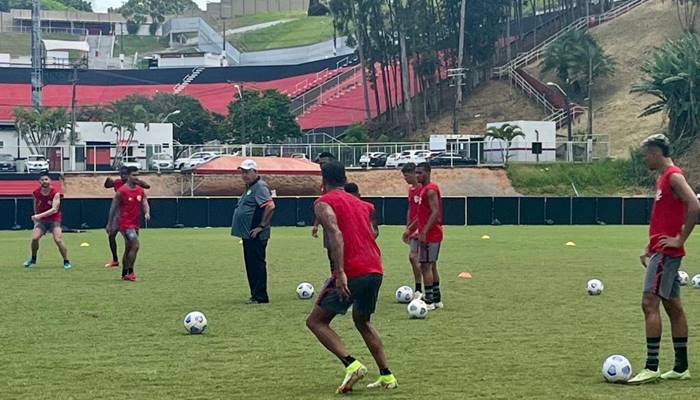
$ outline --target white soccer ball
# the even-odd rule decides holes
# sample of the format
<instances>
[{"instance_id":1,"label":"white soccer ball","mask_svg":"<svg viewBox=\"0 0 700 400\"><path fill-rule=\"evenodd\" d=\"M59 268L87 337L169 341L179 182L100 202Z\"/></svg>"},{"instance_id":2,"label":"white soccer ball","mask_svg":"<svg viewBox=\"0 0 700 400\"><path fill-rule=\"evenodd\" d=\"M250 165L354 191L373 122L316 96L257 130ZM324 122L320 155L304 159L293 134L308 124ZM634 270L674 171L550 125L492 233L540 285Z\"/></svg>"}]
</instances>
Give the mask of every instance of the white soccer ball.
<instances>
[{"instance_id":1,"label":"white soccer ball","mask_svg":"<svg viewBox=\"0 0 700 400\"><path fill-rule=\"evenodd\" d=\"M603 292L604 288L603 282L597 279L592 279L587 282L587 291L589 295L599 295Z\"/></svg>"},{"instance_id":2,"label":"white soccer ball","mask_svg":"<svg viewBox=\"0 0 700 400\"><path fill-rule=\"evenodd\" d=\"M690 279L689 275L687 272L680 270L678 272L678 280L681 286L685 286L689 283Z\"/></svg>"},{"instance_id":3,"label":"white soccer ball","mask_svg":"<svg viewBox=\"0 0 700 400\"><path fill-rule=\"evenodd\" d=\"M614 383L623 383L628 381L632 374L632 368L628 359L620 355L612 355L605 360L602 369L602 375L607 382Z\"/></svg>"},{"instance_id":4,"label":"white soccer ball","mask_svg":"<svg viewBox=\"0 0 700 400\"><path fill-rule=\"evenodd\" d=\"M691 281L692 286L697 289L700 289L700 274L698 274L694 276Z\"/></svg>"},{"instance_id":5,"label":"white soccer ball","mask_svg":"<svg viewBox=\"0 0 700 400\"><path fill-rule=\"evenodd\" d=\"M296 290L297 294L300 299L309 299L313 297L314 291L314 286L307 282L303 282L298 285L298 286Z\"/></svg>"},{"instance_id":6,"label":"white soccer ball","mask_svg":"<svg viewBox=\"0 0 700 400\"><path fill-rule=\"evenodd\" d=\"M423 300L417 299L413 300L408 304L407 309L410 318L417 319L422 319L426 317L428 312L427 305Z\"/></svg>"},{"instance_id":7,"label":"white soccer ball","mask_svg":"<svg viewBox=\"0 0 700 400\"><path fill-rule=\"evenodd\" d=\"M399 303L410 303L413 298L413 290L408 286L402 286L396 290L396 298Z\"/></svg>"},{"instance_id":8,"label":"white soccer ball","mask_svg":"<svg viewBox=\"0 0 700 400\"><path fill-rule=\"evenodd\" d=\"M207 320L204 314L198 311L194 311L187 314L184 320L184 325L187 332L191 334L201 334L206 330L207 326Z\"/></svg>"}]
</instances>

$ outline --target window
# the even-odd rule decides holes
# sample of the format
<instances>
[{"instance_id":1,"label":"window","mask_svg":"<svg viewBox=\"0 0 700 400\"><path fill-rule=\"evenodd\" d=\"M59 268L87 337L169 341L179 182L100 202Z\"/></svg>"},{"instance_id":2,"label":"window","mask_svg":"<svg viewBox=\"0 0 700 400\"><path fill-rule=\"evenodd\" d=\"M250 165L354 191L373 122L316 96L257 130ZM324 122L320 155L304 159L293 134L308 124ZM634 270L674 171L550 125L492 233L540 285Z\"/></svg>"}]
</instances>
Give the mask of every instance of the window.
<instances>
[{"instance_id":1,"label":"window","mask_svg":"<svg viewBox=\"0 0 700 400\"><path fill-rule=\"evenodd\" d=\"M75 148L75 154L76 162L81 162L79 163L85 162L86 157L85 156L85 147L81 147L79 146Z\"/></svg>"},{"instance_id":2,"label":"window","mask_svg":"<svg viewBox=\"0 0 700 400\"><path fill-rule=\"evenodd\" d=\"M168 143L163 143L162 146L163 149L167 149L171 147L170 146Z\"/></svg>"},{"instance_id":3,"label":"window","mask_svg":"<svg viewBox=\"0 0 700 400\"><path fill-rule=\"evenodd\" d=\"M4 141L0 141L0 149L3 149L4 147Z\"/></svg>"}]
</instances>

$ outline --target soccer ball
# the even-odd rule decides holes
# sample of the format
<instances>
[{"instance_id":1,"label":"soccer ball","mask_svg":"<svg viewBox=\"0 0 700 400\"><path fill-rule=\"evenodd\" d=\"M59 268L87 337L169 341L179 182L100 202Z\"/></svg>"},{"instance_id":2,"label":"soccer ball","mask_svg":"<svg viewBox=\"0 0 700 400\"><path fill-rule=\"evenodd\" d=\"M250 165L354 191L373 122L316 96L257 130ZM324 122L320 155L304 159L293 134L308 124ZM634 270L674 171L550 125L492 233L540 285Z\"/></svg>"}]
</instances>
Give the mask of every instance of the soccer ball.
<instances>
[{"instance_id":1,"label":"soccer ball","mask_svg":"<svg viewBox=\"0 0 700 400\"><path fill-rule=\"evenodd\" d=\"M587 282L587 291L589 295L599 295L603 292L604 287L603 283L600 280L596 279L592 279Z\"/></svg>"},{"instance_id":2,"label":"soccer ball","mask_svg":"<svg viewBox=\"0 0 700 400\"><path fill-rule=\"evenodd\" d=\"M696 274L692 279L691 283L694 288L699 289L700 289L700 274Z\"/></svg>"},{"instance_id":3,"label":"soccer ball","mask_svg":"<svg viewBox=\"0 0 700 400\"><path fill-rule=\"evenodd\" d=\"M413 300L408 304L407 309L410 318L417 319L422 319L426 317L428 312L427 305L423 300L417 299Z\"/></svg>"},{"instance_id":4,"label":"soccer ball","mask_svg":"<svg viewBox=\"0 0 700 400\"><path fill-rule=\"evenodd\" d=\"M684 271L680 270L679 272L678 270L678 280L681 286L685 286L689 283L690 279L688 273Z\"/></svg>"},{"instance_id":5,"label":"soccer ball","mask_svg":"<svg viewBox=\"0 0 700 400\"><path fill-rule=\"evenodd\" d=\"M408 286L403 286L399 288L398 288L396 292L396 298L399 303L409 303L413 298L413 290Z\"/></svg>"},{"instance_id":6,"label":"soccer ball","mask_svg":"<svg viewBox=\"0 0 700 400\"><path fill-rule=\"evenodd\" d=\"M298 285L298 286L296 290L297 294L300 299L309 299L313 297L314 291L314 286L307 282L303 282Z\"/></svg>"},{"instance_id":7,"label":"soccer ball","mask_svg":"<svg viewBox=\"0 0 700 400\"><path fill-rule=\"evenodd\" d=\"M200 334L204 332L207 327L207 320L204 314L197 311L193 311L186 315L184 321L184 325L187 332L191 334Z\"/></svg>"},{"instance_id":8,"label":"soccer ball","mask_svg":"<svg viewBox=\"0 0 700 400\"><path fill-rule=\"evenodd\" d=\"M620 355L612 355L605 360L602 369L602 375L607 382L614 383L623 383L628 381L632 374L632 368L628 359Z\"/></svg>"}]
</instances>

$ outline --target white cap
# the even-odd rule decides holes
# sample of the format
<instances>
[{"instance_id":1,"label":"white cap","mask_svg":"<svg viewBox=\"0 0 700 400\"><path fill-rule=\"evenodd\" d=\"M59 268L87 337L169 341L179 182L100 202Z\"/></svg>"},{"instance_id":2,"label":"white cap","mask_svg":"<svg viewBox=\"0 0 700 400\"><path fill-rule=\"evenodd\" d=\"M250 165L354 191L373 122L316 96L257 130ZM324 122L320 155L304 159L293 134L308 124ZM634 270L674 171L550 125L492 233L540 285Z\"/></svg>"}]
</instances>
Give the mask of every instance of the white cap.
<instances>
[{"instance_id":1,"label":"white cap","mask_svg":"<svg viewBox=\"0 0 700 400\"><path fill-rule=\"evenodd\" d=\"M239 167L239 169L246 170L256 170L257 172L258 167L256 162L255 161L250 159L247 159L243 161Z\"/></svg>"}]
</instances>

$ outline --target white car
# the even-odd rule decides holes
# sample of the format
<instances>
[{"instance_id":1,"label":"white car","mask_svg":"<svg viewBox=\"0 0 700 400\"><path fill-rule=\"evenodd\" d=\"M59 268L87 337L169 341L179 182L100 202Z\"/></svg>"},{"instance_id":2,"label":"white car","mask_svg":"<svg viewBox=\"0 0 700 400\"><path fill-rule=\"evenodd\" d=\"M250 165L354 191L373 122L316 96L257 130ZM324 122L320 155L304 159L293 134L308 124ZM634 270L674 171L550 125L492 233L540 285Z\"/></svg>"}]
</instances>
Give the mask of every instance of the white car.
<instances>
[{"instance_id":1,"label":"white car","mask_svg":"<svg viewBox=\"0 0 700 400\"><path fill-rule=\"evenodd\" d=\"M395 153L388 156L385 165L386 168L398 168L399 164L398 164L401 153Z\"/></svg>"},{"instance_id":2,"label":"white car","mask_svg":"<svg viewBox=\"0 0 700 400\"><path fill-rule=\"evenodd\" d=\"M155 170L172 169L174 168L173 158L170 154L166 153L157 153L152 155L151 159L150 164L151 169Z\"/></svg>"},{"instance_id":3,"label":"white car","mask_svg":"<svg viewBox=\"0 0 700 400\"><path fill-rule=\"evenodd\" d=\"M175 165L177 169L190 169L195 167L206 162L215 157L221 154L218 152L196 152L189 157L181 158L176 160Z\"/></svg>"},{"instance_id":4,"label":"white car","mask_svg":"<svg viewBox=\"0 0 700 400\"><path fill-rule=\"evenodd\" d=\"M291 158L297 159L308 160L308 158L306 154L304 153L295 153L291 155Z\"/></svg>"},{"instance_id":5,"label":"white car","mask_svg":"<svg viewBox=\"0 0 700 400\"><path fill-rule=\"evenodd\" d=\"M399 158L398 163L398 167L401 167L406 164L410 162L416 164L426 162L430 154L430 151L424 150L408 150L402 152Z\"/></svg>"},{"instance_id":6,"label":"white car","mask_svg":"<svg viewBox=\"0 0 700 400\"><path fill-rule=\"evenodd\" d=\"M48 162L45 157L46 156L40 155L29 155L25 162L25 172L32 173L36 173L40 172L49 171L49 166Z\"/></svg>"},{"instance_id":7,"label":"white car","mask_svg":"<svg viewBox=\"0 0 700 400\"><path fill-rule=\"evenodd\" d=\"M141 163L140 163L136 157L126 156L121 160L120 167L135 167L139 169L139 171L142 167Z\"/></svg>"}]
</instances>

